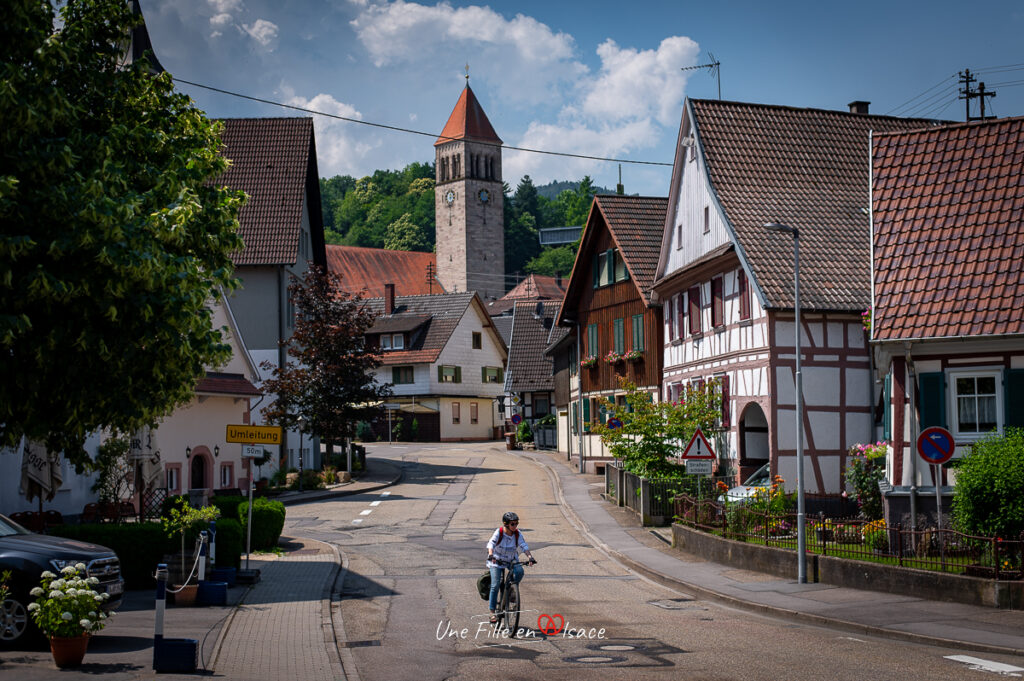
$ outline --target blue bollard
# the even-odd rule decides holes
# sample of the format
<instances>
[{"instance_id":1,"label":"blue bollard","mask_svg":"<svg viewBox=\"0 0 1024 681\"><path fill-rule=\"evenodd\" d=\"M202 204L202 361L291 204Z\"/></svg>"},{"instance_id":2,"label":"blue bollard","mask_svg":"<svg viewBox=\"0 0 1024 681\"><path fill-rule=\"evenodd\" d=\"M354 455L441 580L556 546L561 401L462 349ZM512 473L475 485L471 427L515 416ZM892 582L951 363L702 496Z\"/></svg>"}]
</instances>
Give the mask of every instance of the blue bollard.
<instances>
[{"instance_id":1,"label":"blue bollard","mask_svg":"<svg viewBox=\"0 0 1024 681\"><path fill-rule=\"evenodd\" d=\"M167 564L158 564L156 575L157 582L156 595L154 644L153 661L153 670L159 673L194 673L198 666L198 639L165 639L163 633L166 598Z\"/></svg>"}]
</instances>

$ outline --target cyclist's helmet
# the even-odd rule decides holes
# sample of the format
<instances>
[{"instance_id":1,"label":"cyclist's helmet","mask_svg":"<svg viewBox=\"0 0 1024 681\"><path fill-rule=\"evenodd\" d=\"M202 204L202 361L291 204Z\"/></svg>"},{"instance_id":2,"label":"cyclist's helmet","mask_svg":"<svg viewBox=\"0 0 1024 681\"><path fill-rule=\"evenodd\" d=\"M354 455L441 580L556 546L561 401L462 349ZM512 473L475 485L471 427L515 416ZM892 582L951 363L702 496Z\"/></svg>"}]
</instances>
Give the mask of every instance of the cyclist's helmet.
<instances>
[{"instance_id":1,"label":"cyclist's helmet","mask_svg":"<svg viewBox=\"0 0 1024 681\"><path fill-rule=\"evenodd\" d=\"M519 520L518 516L515 512L509 511L504 514L502 518L503 523L507 524L508 523Z\"/></svg>"}]
</instances>

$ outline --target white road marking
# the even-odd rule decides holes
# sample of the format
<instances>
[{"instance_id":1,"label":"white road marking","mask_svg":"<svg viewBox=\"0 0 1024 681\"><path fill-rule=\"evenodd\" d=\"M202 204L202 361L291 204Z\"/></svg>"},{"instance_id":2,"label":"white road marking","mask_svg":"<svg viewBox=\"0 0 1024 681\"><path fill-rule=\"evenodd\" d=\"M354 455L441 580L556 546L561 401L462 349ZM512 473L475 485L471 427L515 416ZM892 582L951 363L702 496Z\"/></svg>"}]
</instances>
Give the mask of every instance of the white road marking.
<instances>
[{"instance_id":1,"label":"white road marking","mask_svg":"<svg viewBox=\"0 0 1024 681\"><path fill-rule=\"evenodd\" d=\"M386 491L381 493L381 496L386 497L386 496L390 496L391 492L390 491Z\"/></svg>"},{"instance_id":2,"label":"white road marking","mask_svg":"<svg viewBox=\"0 0 1024 681\"><path fill-rule=\"evenodd\" d=\"M355 518L357 519L353 519L352 522L354 524L358 524L363 522L363 518Z\"/></svg>"},{"instance_id":3,"label":"white road marking","mask_svg":"<svg viewBox=\"0 0 1024 681\"><path fill-rule=\"evenodd\" d=\"M371 508L372 507L375 507L379 505L381 502L381 500L377 500L370 503Z\"/></svg>"},{"instance_id":4,"label":"white road marking","mask_svg":"<svg viewBox=\"0 0 1024 681\"><path fill-rule=\"evenodd\" d=\"M369 509L361 511L360 515L362 516L366 516L372 513L372 509Z\"/></svg>"},{"instance_id":5,"label":"white road marking","mask_svg":"<svg viewBox=\"0 0 1024 681\"><path fill-rule=\"evenodd\" d=\"M1021 677L1021 674L1016 672L1024 672L1024 668L965 655L944 656L947 659L968 665L972 670L993 672L1006 676Z\"/></svg>"},{"instance_id":6,"label":"white road marking","mask_svg":"<svg viewBox=\"0 0 1024 681\"><path fill-rule=\"evenodd\" d=\"M853 637L845 636L841 636L843 637L837 637L841 640L847 640L857 642L866 643L867 641Z\"/></svg>"}]
</instances>

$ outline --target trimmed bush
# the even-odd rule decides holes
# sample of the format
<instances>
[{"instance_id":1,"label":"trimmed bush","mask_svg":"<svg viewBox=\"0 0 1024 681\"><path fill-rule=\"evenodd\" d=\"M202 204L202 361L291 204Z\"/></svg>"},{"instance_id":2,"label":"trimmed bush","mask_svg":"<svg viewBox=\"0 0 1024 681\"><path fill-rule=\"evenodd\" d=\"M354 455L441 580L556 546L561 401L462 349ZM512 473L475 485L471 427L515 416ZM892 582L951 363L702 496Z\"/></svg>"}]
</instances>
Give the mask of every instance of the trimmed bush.
<instances>
[{"instance_id":1,"label":"trimmed bush","mask_svg":"<svg viewBox=\"0 0 1024 681\"><path fill-rule=\"evenodd\" d=\"M301 474L302 484L302 488L305 490L320 489L324 487L324 482L321 478L319 470L313 469L304 469ZM298 478L288 486L288 490L299 490Z\"/></svg>"},{"instance_id":2,"label":"trimmed bush","mask_svg":"<svg viewBox=\"0 0 1024 681\"><path fill-rule=\"evenodd\" d=\"M1024 430L1008 427L1003 436L992 434L974 443L969 454L955 461L956 473L953 504L953 516L957 528L968 534L1016 539L1024 529L1024 468Z\"/></svg>"},{"instance_id":3,"label":"trimmed bush","mask_svg":"<svg viewBox=\"0 0 1024 681\"><path fill-rule=\"evenodd\" d=\"M154 587L155 583L154 575L157 565L163 562L164 554L178 551L177 544L174 540L168 539L160 524L156 522L144 523L62 525L49 529L49 534L104 546L114 551L120 560L121 570L127 589L141 589Z\"/></svg>"},{"instance_id":4,"label":"trimmed bush","mask_svg":"<svg viewBox=\"0 0 1024 681\"><path fill-rule=\"evenodd\" d=\"M224 519L240 520L239 511L239 506L245 502L245 497L237 494L232 496L214 496L211 500L212 505L216 506L220 511L220 518L218 521L218 528L220 519Z\"/></svg>"},{"instance_id":5,"label":"trimmed bush","mask_svg":"<svg viewBox=\"0 0 1024 681\"><path fill-rule=\"evenodd\" d=\"M281 502L267 499L262 497L257 497L253 505L251 541L253 550L266 550L275 547L282 532L285 519L285 507ZM248 502L243 502L239 508L243 537L245 533L248 514Z\"/></svg>"},{"instance_id":6,"label":"trimmed bush","mask_svg":"<svg viewBox=\"0 0 1024 681\"><path fill-rule=\"evenodd\" d=\"M217 546L216 567L239 567L241 556L245 548L245 537L242 522L229 518L221 518L216 521L216 538Z\"/></svg>"}]
</instances>

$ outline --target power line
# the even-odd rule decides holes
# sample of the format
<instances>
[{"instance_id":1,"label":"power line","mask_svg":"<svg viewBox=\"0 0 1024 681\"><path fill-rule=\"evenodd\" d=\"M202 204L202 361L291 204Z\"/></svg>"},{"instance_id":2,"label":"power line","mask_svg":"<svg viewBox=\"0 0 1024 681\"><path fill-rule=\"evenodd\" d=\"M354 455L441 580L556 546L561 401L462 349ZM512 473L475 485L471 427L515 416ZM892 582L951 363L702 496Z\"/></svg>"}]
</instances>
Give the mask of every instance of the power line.
<instances>
[{"instance_id":1,"label":"power line","mask_svg":"<svg viewBox=\"0 0 1024 681\"><path fill-rule=\"evenodd\" d=\"M942 79L936 84L922 92L887 112L887 115L895 114L917 100L926 95L927 95L937 88L942 86L952 79L956 78L955 74Z\"/></svg>"},{"instance_id":2,"label":"power line","mask_svg":"<svg viewBox=\"0 0 1024 681\"><path fill-rule=\"evenodd\" d=\"M172 76L175 81L215 92L248 100L344 121L398 132L454 141L460 138L446 137L433 133L363 120L319 111L307 108L243 94L190 81ZM595 156L512 146L487 142L475 142L481 145L516 151L607 162L625 163L637 165L661 166L672 167L673 163L661 162L643 161Z\"/></svg>"}]
</instances>

